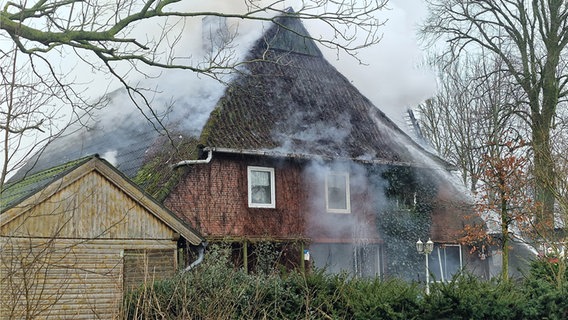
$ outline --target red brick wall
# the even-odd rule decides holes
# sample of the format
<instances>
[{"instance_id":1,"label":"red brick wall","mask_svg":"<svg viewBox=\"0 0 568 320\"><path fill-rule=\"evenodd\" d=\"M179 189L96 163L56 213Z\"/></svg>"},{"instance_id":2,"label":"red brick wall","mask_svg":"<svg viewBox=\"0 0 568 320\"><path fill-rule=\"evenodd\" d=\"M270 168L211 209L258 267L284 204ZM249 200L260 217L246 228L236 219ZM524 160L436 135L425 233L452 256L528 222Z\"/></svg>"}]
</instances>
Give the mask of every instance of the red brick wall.
<instances>
[{"instance_id":1,"label":"red brick wall","mask_svg":"<svg viewBox=\"0 0 568 320\"><path fill-rule=\"evenodd\" d=\"M306 173L306 163L279 159L271 160L267 158L236 155L226 155L215 153L210 164L198 164L190 166L182 180L166 200L165 205L186 220L206 237L249 237L272 238L303 238L308 237L316 241L351 242L355 238L371 239L376 242L378 238L375 225L375 215L371 207L371 197L363 181L351 179L351 214L333 214L325 212L324 183L323 176ZM275 168L276 192L276 208L248 208L247 166L262 166Z\"/></svg>"},{"instance_id":2,"label":"red brick wall","mask_svg":"<svg viewBox=\"0 0 568 320\"><path fill-rule=\"evenodd\" d=\"M256 158L236 156L222 156L216 153L209 164L199 164L191 166L181 182L165 201L165 205L185 219L205 236L223 236L276 237L280 238L301 236L303 232L304 220L302 206L304 193L299 192L301 166L293 162L284 162L272 163L260 158ZM247 173L247 166L263 166L275 168L276 192L276 208L248 208Z\"/></svg>"}]
</instances>

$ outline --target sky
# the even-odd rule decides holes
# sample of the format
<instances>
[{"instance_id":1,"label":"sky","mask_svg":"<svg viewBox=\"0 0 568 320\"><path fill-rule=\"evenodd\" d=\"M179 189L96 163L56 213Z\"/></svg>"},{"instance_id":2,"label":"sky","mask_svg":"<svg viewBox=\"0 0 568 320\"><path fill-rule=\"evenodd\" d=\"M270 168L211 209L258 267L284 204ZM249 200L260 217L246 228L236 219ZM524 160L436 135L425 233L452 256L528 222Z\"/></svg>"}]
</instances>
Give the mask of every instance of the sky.
<instances>
[{"instance_id":1,"label":"sky","mask_svg":"<svg viewBox=\"0 0 568 320\"><path fill-rule=\"evenodd\" d=\"M423 53L419 47L416 34L417 26L425 16L426 11L423 0L391 0L386 9L380 12L378 18L385 23L379 30L383 38L377 45L359 50L358 55L364 64L345 54L339 55L334 51L322 47L325 57L368 98L404 131L408 130L405 114L406 109L417 105L435 93L435 76L433 72L417 67L422 63ZM186 114L171 114L182 120L187 127L199 127L205 121L223 89L222 85L211 79L184 71L173 71L153 70L147 73L155 78L145 79L139 74L128 73L128 78L131 83L141 82L144 86L154 89L157 93L150 96L153 106L166 106L172 103L186 106L183 110L191 110L191 117ZM119 88L120 84L107 73L96 72L89 66L78 59L74 53L69 50L51 52L48 57L53 66L65 73L70 72L70 76L78 83L82 83L86 95L95 98ZM201 20L189 21L184 27L184 38L176 44L176 50L179 55L197 59L201 44ZM107 118L107 127L112 127L131 120L132 112L139 112L130 104L126 96L116 96L113 105L100 115ZM263 29L256 23L239 20L236 24L229 26L240 33L235 50L236 54L242 56L248 49L249 45L261 35ZM179 5L191 7L181 9L187 10L237 12L244 10L242 2L231 0L211 0L204 2L183 2ZM155 24L135 29L131 36L143 39L157 33L160 29ZM305 26L314 38L327 32L318 25L307 21ZM296 5L298 0L289 0L282 2L282 8ZM89 59L88 53L80 53L84 59ZM119 72L127 73L127 69L117 68ZM175 25L173 30L179 30L182 25Z\"/></svg>"},{"instance_id":2,"label":"sky","mask_svg":"<svg viewBox=\"0 0 568 320\"><path fill-rule=\"evenodd\" d=\"M435 93L435 74L430 70L419 67L423 60L424 53L419 47L416 34L417 26L425 16L426 10L423 0L391 0L386 9L378 14L379 19L385 23L379 31L382 35L382 40L374 46L362 49L357 53L362 63L344 53L338 56L336 51L321 48L328 60L343 74L368 98L380 109L388 115L401 129L406 130L407 123L404 117L406 109L414 107ZM261 34L257 23L252 24L241 20L236 27L240 36L236 50L239 56L248 49L248 45ZM205 3L191 5L190 10L220 10L226 12L238 12L244 10L240 1L210 0ZM201 33L192 31L201 29L193 21L184 27L190 31L184 40L179 42L178 51L186 50L194 52L199 51ZM111 80L108 75L100 75L100 80L94 81L88 78L82 81L88 84L93 95L101 94L121 85ZM314 22L304 22L312 36L316 37L329 31ZM173 81L168 86L175 88L172 92L174 96L180 91L179 82ZM135 36L144 37L154 31L141 28ZM92 73L78 66L78 74L91 77ZM282 7L294 6L297 0L283 2ZM159 78L163 73L159 72L150 73ZM161 77L159 82L168 81L168 77ZM130 81L140 81L135 77L131 77ZM217 88L207 88L206 91L213 91ZM199 82L206 81L200 77ZM199 54L191 56L196 58Z\"/></svg>"},{"instance_id":3,"label":"sky","mask_svg":"<svg viewBox=\"0 0 568 320\"><path fill-rule=\"evenodd\" d=\"M417 36L417 28L425 17L426 13L425 5L422 0L391 0L388 6L390 10L383 12L380 16L387 20L382 30L383 38L377 45L361 50L360 57L366 65L359 64L351 58L346 56L341 56L339 60L327 51L327 59L341 72L368 98L404 131L407 123L404 117L406 109L413 107L434 95L436 90L436 75L431 69L418 67L422 64L424 52L419 46Z\"/></svg>"}]
</instances>

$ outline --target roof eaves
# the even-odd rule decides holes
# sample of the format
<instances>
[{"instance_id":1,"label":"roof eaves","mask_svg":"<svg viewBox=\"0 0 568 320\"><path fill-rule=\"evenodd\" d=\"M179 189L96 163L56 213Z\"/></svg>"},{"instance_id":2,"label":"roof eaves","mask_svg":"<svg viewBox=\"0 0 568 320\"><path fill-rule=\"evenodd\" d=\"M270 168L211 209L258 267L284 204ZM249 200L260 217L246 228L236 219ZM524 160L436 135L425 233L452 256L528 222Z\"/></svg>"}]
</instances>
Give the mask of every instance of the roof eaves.
<instances>
[{"instance_id":1,"label":"roof eaves","mask_svg":"<svg viewBox=\"0 0 568 320\"><path fill-rule=\"evenodd\" d=\"M285 158L307 160L318 160L335 161L333 160L342 161L349 161L363 164L378 165L406 166L413 167L431 168L427 164L398 161L391 161L376 159L367 159L343 157L333 157L320 155L301 153L285 153L274 150L265 150L243 149L226 148L218 147L205 147L204 150L207 151L211 150L211 151L219 153L238 154L257 156L263 156L277 158Z\"/></svg>"}]
</instances>

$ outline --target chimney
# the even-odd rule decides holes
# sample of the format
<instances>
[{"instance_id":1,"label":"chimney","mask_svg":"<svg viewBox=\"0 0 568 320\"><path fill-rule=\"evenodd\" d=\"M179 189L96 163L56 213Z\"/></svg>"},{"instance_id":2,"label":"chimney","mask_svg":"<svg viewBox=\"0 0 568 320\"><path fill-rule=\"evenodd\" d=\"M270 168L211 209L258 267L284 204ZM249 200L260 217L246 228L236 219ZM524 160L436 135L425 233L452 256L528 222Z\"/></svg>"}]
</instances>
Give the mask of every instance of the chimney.
<instances>
[{"instance_id":1,"label":"chimney","mask_svg":"<svg viewBox=\"0 0 568 320\"><path fill-rule=\"evenodd\" d=\"M220 50L226 46L230 42L231 38L227 24L227 20L225 17L213 16L207 16L202 19L202 38L203 48L206 52L211 53Z\"/></svg>"}]
</instances>

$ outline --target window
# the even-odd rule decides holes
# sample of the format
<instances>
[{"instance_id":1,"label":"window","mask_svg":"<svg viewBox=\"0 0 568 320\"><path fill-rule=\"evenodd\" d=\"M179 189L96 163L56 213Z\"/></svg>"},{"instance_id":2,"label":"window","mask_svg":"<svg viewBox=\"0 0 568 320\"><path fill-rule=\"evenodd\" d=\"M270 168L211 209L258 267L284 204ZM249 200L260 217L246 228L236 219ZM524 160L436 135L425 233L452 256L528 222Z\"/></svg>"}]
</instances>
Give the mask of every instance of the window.
<instances>
[{"instance_id":1,"label":"window","mask_svg":"<svg viewBox=\"0 0 568 320\"><path fill-rule=\"evenodd\" d=\"M335 213L351 213L350 204L349 181L349 177L348 173L331 173L326 176L326 208L328 212Z\"/></svg>"},{"instance_id":2,"label":"window","mask_svg":"<svg viewBox=\"0 0 568 320\"><path fill-rule=\"evenodd\" d=\"M434 277L436 281L450 281L454 275L458 273L461 269L463 264L462 261L461 246L456 244L439 244L435 244L433 252L429 256L429 270Z\"/></svg>"},{"instance_id":3,"label":"window","mask_svg":"<svg viewBox=\"0 0 568 320\"><path fill-rule=\"evenodd\" d=\"M248 199L249 207L268 208L275 208L275 196L274 173L274 168L256 167L248 167Z\"/></svg>"},{"instance_id":4,"label":"window","mask_svg":"<svg viewBox=\"0 0 568 320\"><path fill-rule=\"evenodd\" d=\"M320 269L324 269L326 273L337 274L345 272L358 277L374 277L381 276L382 267L381 254L381 248L379 244L371 244L359 245L351 243L311 243L309 249L310 257L314 266Z\"/></svg>"}]
</instances>

